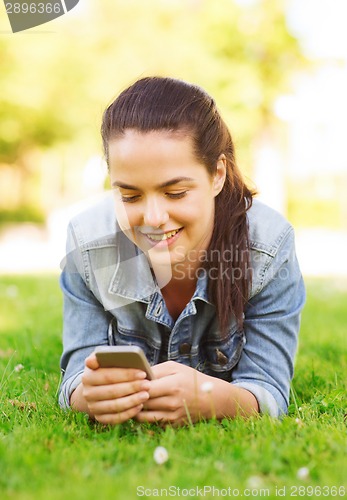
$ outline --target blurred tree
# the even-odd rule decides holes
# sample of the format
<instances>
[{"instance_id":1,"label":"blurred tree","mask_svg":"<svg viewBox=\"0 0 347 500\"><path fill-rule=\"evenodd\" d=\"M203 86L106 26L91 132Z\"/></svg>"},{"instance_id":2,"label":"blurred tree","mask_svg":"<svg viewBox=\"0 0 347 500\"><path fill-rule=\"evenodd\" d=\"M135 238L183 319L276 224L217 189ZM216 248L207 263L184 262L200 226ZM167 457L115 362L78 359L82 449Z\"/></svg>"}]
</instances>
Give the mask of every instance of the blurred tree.
<instances>
[{"instance_id":1,"label":"blurred tree","mask_svg":"<svg viewBox=\"0 0 347 500\"><path fill-rule=\"evenodd\" d=\"M207 0L121 0L92 2L85 0L83 9L75 11L49 24L55 33L16 35L0 39L0 168L19 171L22 180L18 204L42 203L40 195L42 171L51 169L52 174L46 174L45 188L62 195L78 185L78 175L72 173L81 170L88 157L101 151L99 128L102 111L109 101L124 87L139 77L151 74L168 75L186 79L202 85L215 97L236 138L246 163L251 164L250 143L271 122L273 102L277 95L287 89L292 72L302 65L303 60L296 41L286 30L283 0L257 0L248 6L242 6L240 0L221 0L214 2ZM52 150L56 158L52 162Z\"/></svg>"},{"instance_id":2,"label":"blurred tree","mask_svg":"<svg viewBox=\"0 0 347 500\"><path fill-rule=\"evenodd\" d=\"M276 121L273 111L274 102L280 94L290 91L292 78L297 71L308 64L301 53L297 40L288 32L284 11L284 2L280 0L261 0L250 2L238 1L231 6L230 0L221 0L212 6L208 1L204 2L200 30L208 53L217 62L219 69L218 74L213 76L213 86L225 110L231 129L235 130L239 145L247 161L252 161L251 155L246 153L257 138L261 134Z\"/></svg>"}]
</instances>

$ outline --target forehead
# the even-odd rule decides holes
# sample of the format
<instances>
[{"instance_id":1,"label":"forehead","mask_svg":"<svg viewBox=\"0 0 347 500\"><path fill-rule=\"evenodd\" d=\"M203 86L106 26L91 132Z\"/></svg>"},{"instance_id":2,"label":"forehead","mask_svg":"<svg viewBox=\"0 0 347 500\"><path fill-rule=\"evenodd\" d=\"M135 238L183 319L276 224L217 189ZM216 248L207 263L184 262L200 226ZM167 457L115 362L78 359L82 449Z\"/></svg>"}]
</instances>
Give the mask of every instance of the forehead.
<instances>
[{"instance_id":1,"label":"forehead","mask_svg":"<svg viewBox=\"0 0 347 500\"><path fill-rule=\"evenodd\" d=\"M127 130L124 135L112 140L109 145L109 165L112 184L118 182L141 187L163 184L172 179L180 177L188 177L197 181L206 180L208 174L205 165L195 157L192 137L186 134L167 131L153 131L146 133L131 130Z\"/></svg>"},{"instance_id":2,"label":"forehead","mask_svg":"<svg viewBox=\"0 0 347 500\"><path fill-rule=\"evenodd\" d=\"M109 155L110 163L114 162L119 165L125 161L129 160L131 161L140 156L143 162L147 160L152 162L159 158L162 162L174 156L177 160L180 157L186 160L195 160L192 136L182 131L152 131L144 133L132 129L128 129L120 136L110 141L109 146Z\"/></svg>"}]
</instances>

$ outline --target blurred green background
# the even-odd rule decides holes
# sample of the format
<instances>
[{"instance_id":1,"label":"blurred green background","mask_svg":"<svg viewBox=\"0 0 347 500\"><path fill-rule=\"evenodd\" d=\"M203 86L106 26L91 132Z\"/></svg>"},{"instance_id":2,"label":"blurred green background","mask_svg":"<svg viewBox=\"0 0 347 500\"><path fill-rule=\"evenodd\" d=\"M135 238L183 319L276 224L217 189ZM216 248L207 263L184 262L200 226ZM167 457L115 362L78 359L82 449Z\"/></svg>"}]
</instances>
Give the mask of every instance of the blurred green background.
<instances>
[{"instance_id":1,"label":"blurred green background","mask_svg":"<svg viewBox=\"0 0 347 500\"><path fill-rule=\"evenodd\" d=\"M214 96L235 140L239 164L250 184L257 187L262 199L284 213L299 231L325 228L343 235L347 228L347 157L344 137L346 109L345 90L347 83L347 41L342 21L347 11L341 0L321 1L319 6L310 0L156 0L80 0L77 6L67 14L51 22L17 34L12 34L3 2L0 6L0 244L32 237L44 241L62 239L57 228L63 225L59 212L83 199L88 199L107 188L107 177L103 162L99 129L103 110L120 91L139 77L156 74L177 77L199 84ZM40 224L20 239L10 224L32 222ZM2 257L1 271L6 271L6 262L12 247Z\"/></svg>"}]
</instances>

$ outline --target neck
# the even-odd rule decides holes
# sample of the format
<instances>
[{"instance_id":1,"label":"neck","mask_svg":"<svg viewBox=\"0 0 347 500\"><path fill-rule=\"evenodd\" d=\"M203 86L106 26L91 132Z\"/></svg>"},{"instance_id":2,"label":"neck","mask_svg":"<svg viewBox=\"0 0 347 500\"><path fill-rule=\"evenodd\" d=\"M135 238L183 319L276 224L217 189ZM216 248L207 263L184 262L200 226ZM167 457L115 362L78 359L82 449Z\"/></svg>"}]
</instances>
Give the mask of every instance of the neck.
<instances>
[{"instance_id":1,"label":"neck","mask_svg":"<svg viewBox=\"0 0 347 500\"><path fill-rule=\"evenodd\" d=\"M192 259L179 262L173 265L170 263L160 263L152 262L152 269L155 275L159 287L163 289L168 285L170 285L170 289L195 290L200 270L204 267L204 262L197 259Z\"/></svg>"}]
</instances>

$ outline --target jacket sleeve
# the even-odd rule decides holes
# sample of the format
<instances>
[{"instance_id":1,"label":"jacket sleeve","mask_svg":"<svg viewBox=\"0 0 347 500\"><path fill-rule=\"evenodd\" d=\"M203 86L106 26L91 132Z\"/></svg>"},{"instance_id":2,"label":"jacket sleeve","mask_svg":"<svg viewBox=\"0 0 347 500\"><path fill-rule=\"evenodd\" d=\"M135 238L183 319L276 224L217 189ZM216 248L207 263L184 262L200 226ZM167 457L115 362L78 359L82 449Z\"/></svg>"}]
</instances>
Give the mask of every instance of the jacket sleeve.
<instances>
[{"instance_id":1,"label":"jacket sleeve","mask_svg":"<svg viewBox=\"0 0 347 500\"><path fill-rule=\"evenodd\" d=\"M281 246L274 257L267 256L263 264L258 270L261 276L261 286L259 291L250 299L245 312L244 326L246 338L246 343L243 353L237 366L233 373L233 384L245 388L254 394L258 401L261 412L269 414L276 417L287 412L291 379L293 375L294 360L297 348L300 319L300 313L305 301L305 288L295 253L294 234L291 227Z\"/></svg>"},{"instance_id":2,"label":"jacket sleeve","mask_svg":"<svg viewBox=\"0 0 347 500\"><path fill-rule=\"evenodd\" d=\"M89 264L87 251L83 252L75 234L74 227L70 224L68 228L67 251L60 279L60 283L64 298L63 323L63 352L60 363L63 377L59 394L59 405L64 408L69 407L70 396L74 389L80 384L86 357L99 345L108 344L108 330L110 319L110 315L95 297L88 287Z\"/></svg>"}]
</instances>

